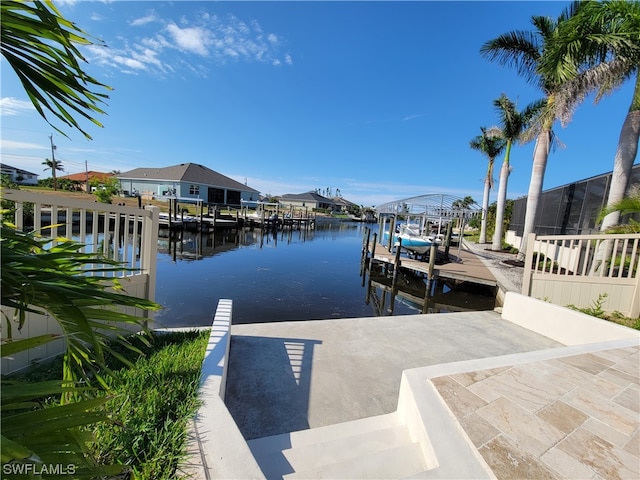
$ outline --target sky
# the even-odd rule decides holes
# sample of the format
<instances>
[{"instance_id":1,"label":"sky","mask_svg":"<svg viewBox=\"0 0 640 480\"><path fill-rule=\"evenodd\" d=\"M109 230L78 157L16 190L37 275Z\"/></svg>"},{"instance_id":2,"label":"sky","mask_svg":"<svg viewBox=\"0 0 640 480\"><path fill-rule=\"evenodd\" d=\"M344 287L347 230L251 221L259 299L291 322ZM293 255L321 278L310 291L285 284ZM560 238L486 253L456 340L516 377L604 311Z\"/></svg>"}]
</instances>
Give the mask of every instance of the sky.
<instances>
[{"instance_id":1,"label":"sky","mask_svg":"<svg viewBox=\"0 0 640 480\"><path fill-rule=\"evenodd\" d=\"M175 165L190 162L204 165L268 195L330 190L359 205L372 206L423 194L442 193L481 200L488 158L468 146L481 128L496 125L499 119L493 103L503 92L522 109L542 94L510 70L479 55L483 43L511 30L533 30L530 20L533 15L557 17L569 2L479 1L464 2L330 1L199 1L64 1L54 2L64 16L107 45L82 47L85 71L112 88L101 116L102 128L80 121L93 140L55 122L69 137L59 134L35 111L16 76L3 58L0 62L1 162L50 178L42 162L51 157L51 140L56 146L55 155L68 175L89 170L106 172ZM544 181L544 190L611 171L620 131L632 98L632 81L594 105L592 97L579 106L568 126L554 125L562 146L551 152ZM513 148L507 198L518 198L528 194L534 142ZM496 159L496 180L503 157ZM497 182L490 199L495 202Z\"/></svg>"}]
</instances>

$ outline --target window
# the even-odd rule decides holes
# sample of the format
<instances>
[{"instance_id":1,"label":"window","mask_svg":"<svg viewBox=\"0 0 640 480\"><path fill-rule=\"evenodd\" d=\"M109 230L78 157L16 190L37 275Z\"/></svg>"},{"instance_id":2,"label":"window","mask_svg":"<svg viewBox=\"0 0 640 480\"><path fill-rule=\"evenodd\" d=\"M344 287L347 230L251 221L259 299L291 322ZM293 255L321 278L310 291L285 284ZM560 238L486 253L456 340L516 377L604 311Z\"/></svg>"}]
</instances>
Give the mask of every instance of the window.
<instances>
[{"instance_id":1,"label":"window","mask_svg":"<svg viewBox=\"0 0 640 480\"><path fill-rule=\"evenodd\" d=\"M199 195L199 185L195 185L191 184L189 188L189 194L192 195Z\"/></svg>"},{"instance_id":2,"label":"window","mask_svg":"<svg viewBox=\"0 0 640 480\"><path fill-rule=\"evenodd\" d=\"M241 191L227 190L227 199L226 203L230 205L240 205L241 203Z\"/></svg>"},{"instance_id":3,"label":"window","mask_svg":"<svg viewBox=\"0 0 640 480\"><path fill-rule=\"evenodd\" d=\"M225 191L223 189L211 188L211 186L208 190L208 203L223 204L224 202L224 195Z\"/></svg>"}]
</instances>

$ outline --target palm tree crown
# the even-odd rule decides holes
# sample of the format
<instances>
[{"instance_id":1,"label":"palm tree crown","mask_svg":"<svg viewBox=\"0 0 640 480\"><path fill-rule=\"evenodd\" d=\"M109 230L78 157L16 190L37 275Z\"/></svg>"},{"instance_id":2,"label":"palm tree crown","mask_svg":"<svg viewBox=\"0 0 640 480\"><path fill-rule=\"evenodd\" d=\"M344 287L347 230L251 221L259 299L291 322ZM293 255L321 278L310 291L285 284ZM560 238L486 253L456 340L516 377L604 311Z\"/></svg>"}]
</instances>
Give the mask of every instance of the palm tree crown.
<instances>
[{"instance_id":1,"label":"palm tree crown","mask_svg":"<svg viewBox=\"0 0 640 480\"><path fill-rule=\"evenodd\" d=\"M504 211L506 200L508 177L510 173L510 155L513 144L517 142L526 142L523 133L538 116L544 105L544 100L539 100L530 104L522 111L518 111L515 103L503 93L494 103L500 119L501 127L495 127L489 130L490 134L505 139L505 154L500 174L496 214L496 224L492 244L492 250L500 250L502 246Z\"/></svg>"},{"instance_id":2,"label":"palm tree crown","mask_svg":"<svg viewBox=\"0 0 640 480\"><path fill-rule=\"evenodd\" d=\"M630 183L631 169L636 159L640 134L640 77L639 73L640 57L640 2L634 1L607 0L574 2L573 7L575 14L561 26L558 34L549 47L538 69L546 75L563 84L558 96L558 103L571 105L583 100L589 94L596 92L596 102L628 80L635 78L634 90L629 110L622 127L614 160L612 181L607 200L607 207L612 206L623 199ZM613 208L602 223L601 229L605 231L619 221L620 213Z\"/></svg>"},{"instance_id":3,"label":"palm tree crown","mask_svg":"<svg viewBox=\"0 0 640 480\"><path fill-rule=\"evenodd\" d=\"M47 167L43 170L51 170L53 185L54 190L57 190L57 178L56 171L64 171L64 169L61 161L57 160L46 159L41 163Z\"/></svg>"},{"instance_id":4,"label":"palm tree crown","mask_svg":"<svg viewBox=\"0 0 640 480\"><path fill-rule=\"evenodd\" d=\"M561 117L568 118L571 114L574 105L557 101L558 93L562 86L562 80L555 76L543 74L539 68L545 57L549 46L557 36L560 28L570 18L575 15L576 8L574 3L556 19L542 16L532 16L531 21L535 31L515 31L507 33L485 43L481 48L481 53L485 58L516 69L517 73L542 91L545 97L543 102L544 108L539 110L537 118L531 122L527 131L522 136L523 141L537 137L526 211L523 236L519 254L520 259L525 257L527 235L533 230L534 221L537 211L538 201L542 191L543 180L549 153L554 140L552 127L555 120Z\"/></svg>"},{"instance_id":5,"label":"palm tree crown","mask_svg":"<svg viewBox=\"0 0 640 480\"><path fill-rule=\"evenodd\" d=\"M486 234L487 214L489 203L489 196L491 188L493 188L493 173L495 158L502 153L505 147L506 143L504 139L499 137L488 134L486 127L481 127L482 134L476 137L470 141L470 148L484 153L488 158L488 166L486 176L484 181L484 185L481 226L479 239L479 243L486 243Z\"/></svg>"}]
</instances>

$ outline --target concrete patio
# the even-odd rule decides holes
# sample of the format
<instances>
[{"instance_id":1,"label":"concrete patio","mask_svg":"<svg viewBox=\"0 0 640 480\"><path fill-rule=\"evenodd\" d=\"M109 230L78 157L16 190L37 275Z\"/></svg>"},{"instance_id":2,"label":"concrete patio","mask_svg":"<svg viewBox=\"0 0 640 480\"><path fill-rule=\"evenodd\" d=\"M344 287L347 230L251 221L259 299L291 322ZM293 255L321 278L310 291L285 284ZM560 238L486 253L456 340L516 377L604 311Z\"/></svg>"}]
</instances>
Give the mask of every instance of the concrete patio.
<instances>
[{"instance_id":1,"label":"concrete patio","mask_svg":"<svg viewBox=\"0 0 640 480\"><path fill-rule=\"evenodd\" d=\"M194 424L194 455L184 470L201 478L633 478L640 476L640 332L510 292L502 312L478 312L244 325L230 326L231 302L217 313L203 373L203 405Z\"/></svg>"}]
</instances>

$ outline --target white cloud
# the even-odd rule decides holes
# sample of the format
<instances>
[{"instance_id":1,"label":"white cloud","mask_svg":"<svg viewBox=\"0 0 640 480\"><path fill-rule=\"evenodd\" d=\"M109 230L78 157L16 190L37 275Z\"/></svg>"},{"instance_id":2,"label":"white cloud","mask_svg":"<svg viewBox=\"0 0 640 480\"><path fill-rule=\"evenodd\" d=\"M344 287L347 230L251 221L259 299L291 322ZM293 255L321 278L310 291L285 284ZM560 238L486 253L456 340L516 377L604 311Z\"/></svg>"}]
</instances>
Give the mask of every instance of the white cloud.
<instances>
[{"instance_id":1,"label":"white cloud","mask_svg":"<svg viewBox=\"0 0 640 480\"><path fill-rule=\"evenodd\" d=\"M29 101L20 100L16 98L12 97L4 97L0 99L0 112L2 116L15 116L27 111L35 110L33 104Z\"/></svg>"},{"instance_id":2,"label":"white cloud","mask_svg":"<svg viewBox=\"0 0 640 480\"><path fill-rule=\"evenodd\" d=\"M6 139L0 139L0 148L4 151L8 149L19 150L30 150L37 149L35 150L47 149L51 147L32 143L22 142Z\"/></svg>"},{"instance_id":3,"label":"white cloud","mask_svg":"<svg viewBox=\"0 0 640 480\"><path fill-rule=\"evenodd\" d=\"M143 26L153 22L157 22L159 19L156 13L152 12L147 15L143 17L136 19L131 22L130 21L130 25L135 27L139 26Z\"/></svg>"},{"instance_id":4,"label":"white cloud","mask_svg":"<svg viewBox=\"0 0 640 480\"><path fill-rule=\"evenodd\" d=\"M202 56L207 56L209 52L208 47L211 43L211 36L210 32L202 28L196 27L179 28L175 23L170 23L166 28L173 39L176 43L178 48Z\"/></svg>"},{"instance_id":5,"label":"white cloud","mask_svg":"<svg viewBox=\"0 0 640 480\"><path fill-rule=\"evenodd\" d=\"M150 48L145 48L140 52L133 52L132 55L134 59L146 65L153 65L162 70L164 70L164 67L162 63L158 58L158 52Z\"/></svg>"},{"instance_id":6,"label":"white cloud","mask_svg":"<svg viewBox=\"0 0 640 480\"><path fill-rule=\"evenodd\" d=\"M421 113L423 114L417 114L409 115L403 118L402 120L405 121L409 121L414 119L423 117L427 115L428 114Z\"/></svg>"},{"instance_id":7,"label":"white cloud","mask_svg":"<svg viewBox=\"0 0 640 480\"><path fill-rule=\"evenodd\" d=\"M265 33L256 19L246 22L232 15L222 18L206 12L201 12L192 18L184 17L175 20L162 18L154 11L146 15L129 22L129 27L136 27L136 36L144 31L144 36L136 37L132 36L106 40L110 48L87 47L89 62L105 67L119 70L125 73L138 73L144 71L162 75L186 69L200 75L206 75L210 63L223 64L229 61L257 62L279 66L283 64L292 65L293 59L290 53L283 55L278 51L283 43L281 37L274 33ZM175 52L180 52L180 57L176 56Z\"/></svg>"}]
</instances>

